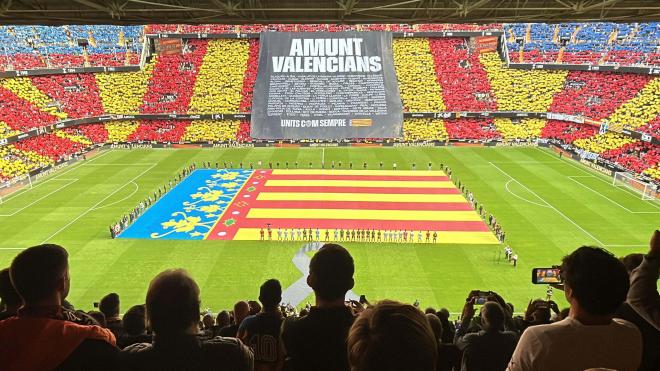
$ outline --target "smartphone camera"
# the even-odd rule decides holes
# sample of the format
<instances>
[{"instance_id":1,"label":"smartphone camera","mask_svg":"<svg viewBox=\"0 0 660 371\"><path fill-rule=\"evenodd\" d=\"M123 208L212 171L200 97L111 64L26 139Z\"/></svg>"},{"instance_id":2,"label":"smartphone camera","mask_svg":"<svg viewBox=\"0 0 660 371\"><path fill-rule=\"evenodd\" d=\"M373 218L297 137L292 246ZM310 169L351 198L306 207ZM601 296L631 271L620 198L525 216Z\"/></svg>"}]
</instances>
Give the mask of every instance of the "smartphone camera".
<instances>
[{"instance_id":1,"label":"smartphone camera","mask_svg":"<svg viewBox=\"0 0 660 371\"><path fill-rule=\"evenodd\" d=\"M532 284L560 284L564 282L561 275L561 269L556 266L555 267L545 268L536 268L532 269Z\"/></svg>"}]
</instances>

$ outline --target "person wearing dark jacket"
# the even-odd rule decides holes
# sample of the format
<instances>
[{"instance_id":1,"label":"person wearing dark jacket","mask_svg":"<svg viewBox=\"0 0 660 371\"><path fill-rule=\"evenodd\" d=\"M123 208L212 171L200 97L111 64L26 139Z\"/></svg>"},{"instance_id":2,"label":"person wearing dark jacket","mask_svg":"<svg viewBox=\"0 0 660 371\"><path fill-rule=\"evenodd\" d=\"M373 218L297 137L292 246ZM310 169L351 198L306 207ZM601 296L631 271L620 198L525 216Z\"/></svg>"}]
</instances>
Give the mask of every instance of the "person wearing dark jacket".
<instances>
[{"instance_id":1,"label":"person wearing dark jacket","mask_svg":"<svg viewBox=\"0 0 660 371\"><path fill-rule=\"evenodd\" d=\"M146 314L144 305L135 305L128 310L124 315L122 321L122 326L124 330L122 337L117 339L117 344L120 349L126 348L130 345L138 343L150 343L152 339L150 335L147 333L146 324Z\"/></svg>"},{"instance_id":2,"label":"person wearing dark jacket","mask_svg":"<svg viewBox=\"0 0 660 371\"><path fill-rule=\"evenodd\" d=\"M517 344L517 335L510 331L503 331L506 314L499 303L492 301L486 302L481 309L481 322L483 330L476 333L466 333L471 320L475 314L474 307L475 297L471 296L466 303L463 312L461 326L457 330L455 337L455 344L463 351L461 371L500 371L505 370Z\"/></svg>"},{"instance_id":3,"label":"person wearing dark jacket","mask_svg":"<svg viewBox=\"0 0 660 371\"><path fill-rule=\"evenodd\" d=\"M15 290L11 282L9 269L7 268L0 270L0 300L4 306L4 310L0 314L0 321L14 316L17 314L18 310L22 304L21 300L18 294Z\"/></svg>"},{"instance_id":4,"label":"person wearing dark jacket","mask_svg":"<svg viewBox=\"0 0 660 371\"><path fill-rule=\"evenodd\" d=\"M316 305L311 308L307 316L297 319L290 317L283 323L282 332L282 337L285 353L285 363L288 370L301 371L307 370L322 371L349 371L347 347L347 339L349 330L354 321L354 316L350 308L345 305L345 295L353 286L354 263L353 259L347 250L338 244L325 244L311 259L307 284L315 291Z\"/></svg>"},{"instance_id":5,"label":"person wearing dark jacket","mask_svg":"<svg viewBox=\"0 0 660 371\"><path fill-rule=\"evenodd\" d=\"M124 349L120 355L120 370L186 370L190 371L213 370L253 371L253 354L249 347L242 344L239 339L218 337L204 341L197 336L200 313L199 288L194 280L183 269L165 271L156 276L151 282L146 295L146 309L147 319L154 333L153 342L134 344Z\"/></svg>"},{"instance_id":6,"label":"person wearing dark jacket","mask_svg":"<svg viewBox=\"0 0 660 371\"><path fill-rule=\"evenodd\" d=\"M15 316L0 322L0 368L5 371L58 370L111 370L115 368L118 350L115 345L115 338L111 331L88 323L96 323L92 318L63 307L64 300L68 294L70 285L68 261L68 253L59 245L47 244L28 248L17 255L11 264L10 271L11 280L22 301L23 305Z\"/></svg>"}]
</instances>

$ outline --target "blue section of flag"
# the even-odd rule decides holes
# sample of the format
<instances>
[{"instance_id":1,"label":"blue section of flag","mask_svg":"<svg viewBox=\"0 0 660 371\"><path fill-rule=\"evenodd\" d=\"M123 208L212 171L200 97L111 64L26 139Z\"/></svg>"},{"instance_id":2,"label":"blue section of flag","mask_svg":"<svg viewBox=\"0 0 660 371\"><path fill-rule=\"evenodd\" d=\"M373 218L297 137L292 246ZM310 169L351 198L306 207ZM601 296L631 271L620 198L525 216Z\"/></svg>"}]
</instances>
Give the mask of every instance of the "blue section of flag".
<instances>
[{"instance_id":1,"label":"blue section of flag","mask_svg":"<svg viewBox=\"0 0 660 371\"><path fill-rule=\"evenodd\" d=\"M206 234L210 231L241 188L252 173L252 170L236 169L200 169L193 172L141 215L136 221L118 236L118 238L151 239L183 239L200 240L205 238Z\"/></svg>"}]
</instances>

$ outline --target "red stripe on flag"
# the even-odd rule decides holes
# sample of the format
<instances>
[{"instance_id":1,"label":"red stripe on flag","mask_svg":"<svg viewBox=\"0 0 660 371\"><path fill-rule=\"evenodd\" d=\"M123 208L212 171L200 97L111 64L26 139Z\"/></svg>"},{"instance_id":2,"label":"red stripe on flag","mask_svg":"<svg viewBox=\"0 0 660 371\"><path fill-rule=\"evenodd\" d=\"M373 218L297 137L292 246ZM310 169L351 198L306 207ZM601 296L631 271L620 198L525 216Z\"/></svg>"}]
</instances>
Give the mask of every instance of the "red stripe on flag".
<instances>
[{"instance_id":1,"label":"red stripe on flag","mask_svg":"<svg viewBox=\"0 0 660 371\"><path fill-rule=\"evenodd\" d=\"M301 193L363 193L370 194L374 193L391 194L460 194L460 191L455 188L423 188L379 187L337 187L315 186L302 186L298 187L294 186L265 186L263 192L278 192Z\"/></svg>"},{"instance_id":2,"label":"red stripe on flag","mask_svg":"<svg viewBox=\"0 0 660 371\"><path fill-rule=\"evenodd\" d=\"M490 230L483 221L441 221L437 222L425 221L367 220L355 220L349 219L341 220L319 219L256 219L246 218L241 221L240 228L265 228L269 223L273 229L282 228L318 228L323 229L327 228L334 229L357 229L364 228L368 229L393 230L424 230L482 232L487 232Z\"/></svg>"},{"instance_id":3,"label":"red stripe on flag","mask_svg":"<svg viewBox=\"0 0 660 371\"><path fill-rule=\"evenodd\" d=\"M299 175L291 174L271 174L268 179L279 180L360 180L367 181L365 180L374 181L446 181L451 180L446 176L408 176L364 175L337 175L327 174L319 175L303 174Z\"/></svg>"},{"instance_id":4,"label":"red stripe on flag","mask_svg":"<svg viewBox=\"0 0 660 371\"><path fill-rule=\"evenodd\" d=\"M272 208L285 209L289 208L306 209L359 209L382 210L425 210L448 211L470 211L474 209L466 202L462 203L440 203L396 202L392 203L388 202L352 201L272 201L265 200L261 201L252 201L251 208L261 208L265 209Z\"/></svg>"}]
</instances>

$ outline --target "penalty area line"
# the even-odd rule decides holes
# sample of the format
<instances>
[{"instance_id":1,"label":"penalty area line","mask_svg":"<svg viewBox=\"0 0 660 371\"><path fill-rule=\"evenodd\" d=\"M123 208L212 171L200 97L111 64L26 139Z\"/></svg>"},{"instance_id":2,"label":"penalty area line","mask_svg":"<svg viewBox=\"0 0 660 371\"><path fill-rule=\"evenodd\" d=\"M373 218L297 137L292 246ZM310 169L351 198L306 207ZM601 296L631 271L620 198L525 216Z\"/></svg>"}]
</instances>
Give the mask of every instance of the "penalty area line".
<instances>
[{"instance_id":1,"label":"penalty area line","mask_svg":"<svg viewBox=\"0 0 660 371\"><path fill-rule=\"evenodd\" d=\"M122 189L129 184L133 182L152 169L157 165L153 164L147 169L142 172L121 186L88 209L52 234L39 244L43 244L50 240L57 235L66 229L78 220L84 216L91 212L105 201L111 197Z\"/></svg>"},{"instance_id":2,"label":"penalty area line","mask_svg":"<svg viewBox=\"0 0 660 371\"><path fill-rule=\"evenodd\" d=\"M556 158L556 159L586 174L588 174L602 182L603 182L611 186L613 186L611 182L602 178L604 177L611 178L590 168L579 165L574 164L572 159L564 158L560 159ZM635 193L627 188L623 188L616 186L614 186L618 189L632 196L636 199L641 200L640 195ZM536 150L537 150L547 156L550 156L551 158L555 158L553 155L542 149L536 146ZM657 203L656 204L657 200L649 200L648 204L657 209L660 209L660 207ZM632 212L635 213L656 213L654 212Z\"/></svg>"},{"instance_id":3,"label":"penalty area line","mask_svg":"<svg viewBox=\"0 0 660 371\"><path fill-rule=\"evenodd\" d=\"M18 196L26 193L33 190L38 187L51 181L56 180L61 180L60 177L68 173L81 167L91 165L92 162L100 158L105 156L113 151L115 151L112 149L98 155L87 161L79 161L71 165L70 165L68 169L60 173L56 172L47 176L42 180L33 182L33 186L29 188L24 188L17 191L9 195L3 202L7 202L12 199Z\"/></svg>"},{"instance_id":4,"label":"penalty area line","mask_svg":"<svg viewBox=\"0 0 660 371\"><path fill-rule=\"evenodd\" d=\"M67 183L60 187L37 199L17 210L10 214L0 214L0 217L10 217L15 215L26 209L31 206L44 199L64 188L67 187L72 184L79 180L80 179L67 179L68 183ZM65 180L63 179L56 179L59 180Z\"/></svg>"},{"instance_id":5,"label":"penalty area line","mask_svg":"<svg viewBox=\"0 0 660 371\"><path fill-rule=\"evenodd\" d=\"M499 171L517 183L544 203L550 208L556 212L565 219L571 223L579 229L585 234L602 246L605 245L603 242L598 239L593 235L567 216L536 193L507 173L496 165L491 162L489 163Z\"/></svg>"}]
</instances>

